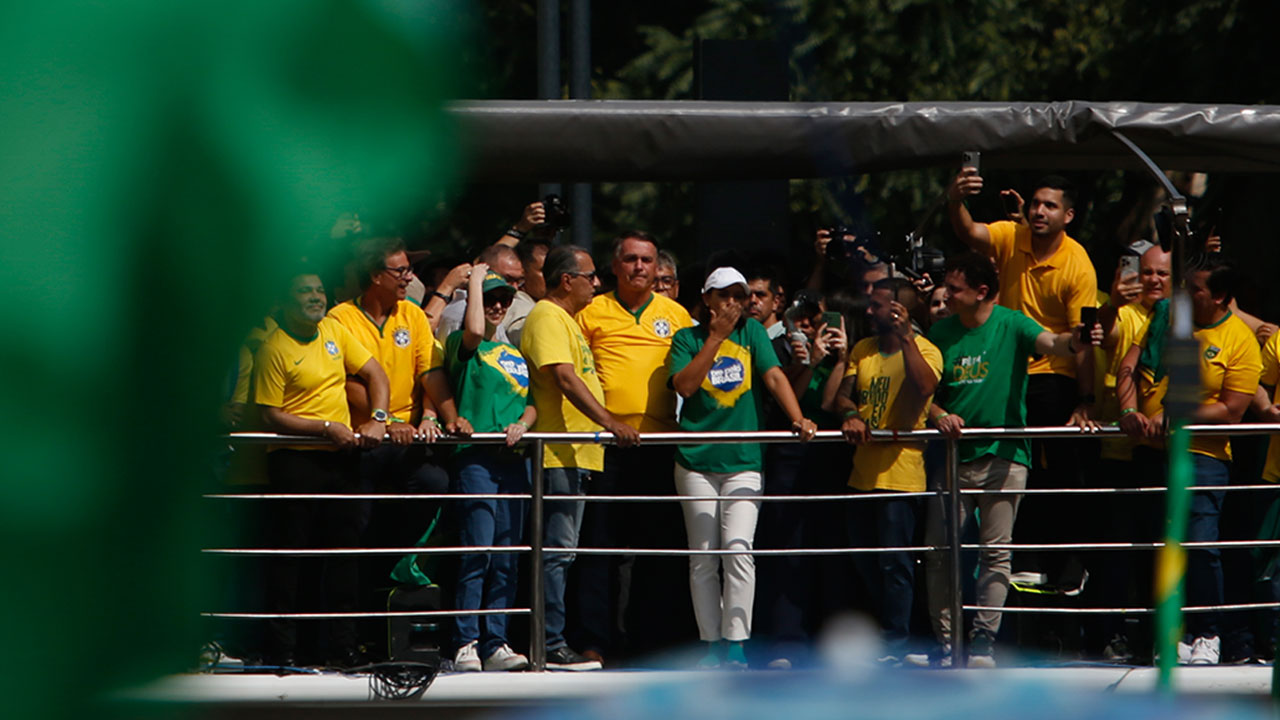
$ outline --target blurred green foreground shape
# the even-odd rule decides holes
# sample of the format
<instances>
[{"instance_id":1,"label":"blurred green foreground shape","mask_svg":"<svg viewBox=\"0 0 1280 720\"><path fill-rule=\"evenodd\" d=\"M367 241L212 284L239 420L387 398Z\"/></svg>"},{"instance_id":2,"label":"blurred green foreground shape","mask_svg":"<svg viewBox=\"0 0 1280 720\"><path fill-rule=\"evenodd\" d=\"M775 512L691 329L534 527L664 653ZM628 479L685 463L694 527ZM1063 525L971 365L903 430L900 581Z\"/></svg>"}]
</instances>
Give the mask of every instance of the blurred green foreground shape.
<instances>
[{"instance_id":1,"label":"blurred green foreground shape","mask_svg":"<svg viewBox=\"0 0 1280 720\"><path fill-rule=\"evenodd\" d=\"M457 53L466 36L455 3L444 0L68 1L0 4L0 300L5 390L0 396L0 434L4 439L0 526L7 579L0 597L0 680L8 718L77 717L108 690L193 666L202 636L198 616L219 578L208 576L198 550L217 530L199 496L207 487L221 381L244 331L268 306L272 282L289 258L319 253L307 244L351 208L388 217L437 196L456 168L456 149L439 104L458 93Z\"/></svg>"}]
</instances>

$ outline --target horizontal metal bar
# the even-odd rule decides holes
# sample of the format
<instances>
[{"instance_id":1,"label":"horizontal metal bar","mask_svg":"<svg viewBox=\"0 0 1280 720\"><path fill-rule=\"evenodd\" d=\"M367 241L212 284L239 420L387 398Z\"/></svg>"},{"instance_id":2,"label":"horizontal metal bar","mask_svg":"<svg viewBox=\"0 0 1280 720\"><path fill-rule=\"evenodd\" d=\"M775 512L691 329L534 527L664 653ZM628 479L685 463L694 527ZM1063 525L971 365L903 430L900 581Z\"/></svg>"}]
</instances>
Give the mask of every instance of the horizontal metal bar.
<instances>
[{"instance_id":1,"label":"horizontal metal bar","mask_svg":"<svg viewBox=\"0 0 1280 720\"><path fill-rule=\"evenodd\" d=\"M424 555L477 554L498 554L525 553L531 550L530 546L519 546L449 547L354 548L202 548L201 553L217 555L290 556L365 556L417 554Z\"/></svg>"},{"instance_id":2,"label":"horizontal metal bar","mask_svg":"<svg viewBox=\"0 0 1280 720\"><path fill-rule=\"evenodd\" d=\"M323 613L232 613L202 612L201 617L239 619L345 619L413 617L425 618L438 617L442 618L480 615L529 615L532 611L526 607L505 609L426 611L347 612Z\"/></svg>"},{"instance_id":3,"label":"horizontal metal bar","mask_svg":"<svg viewBox=\"0 0 1280 720\"><path fill-rule=\"evenodd\" d=\"M1021 550L1050 551L1103 550L1157 549L1165 546L1164 542L1137 542L1129 543L1120 542L1116 543L1039 544L994 543L985 545L981 544L961 544L961 550L995 549L1016 551ZM1179 544L1185 549L1236 549L1280 547L1280 540L1243 540L1239 541L1207 541L1185 542Z\"/></svg>"},{"instance_id":4,"label":"horizontal metal bar","mask_svg":"<svg viewBox=\"0 0 1280 720\"><path fill-rule=\"evenodd\" d=\"M443 494L368 494L319 493L297 494L279 493L233 494L203 494L204 499L268 500L465 500L529 500L533 497L529 494L461 494L457 493Z\"/></svg>"},{"instance_id":5,"label":"horizontal metal bar","mask_svg":"<svg viewBox=\"0 0 1280 720\"><path fill-rule=\"evenodd\" d=\"M753 432L675 432L641 433L643 444L662 445L703 444L749 442L770 444L799 442L796 435L788 431L757 431ZM961 432L962 439L1023 438L1121 437L1125 435L1117 426L1105 426L1095 431L1086 431L1074 426L1050 426L1021 428L964 428ZM1185 428L1195 436L1270 435L1280 433L1280 423L1243 423L1230 425L1189 425ZM224 441L240 444L307 445L331 445L327 438L312 436L296 436L258 432L222 435ZM607 432L560 433L530 432L523 435L522 442L541 439L548 442L581 444L588 443L613 444L613 435ZM874 430L870 433L874 442L918 442L943 438L935 428L909 431ZM446 445L471 444L482 445L507 443L505 433L476 433L470 436L441 436L433 444ZM816 433L814 440L822 442L847 442L839 430L823 430ZM416 440L414 444L427 444L422 440Z\"/></svg>"},{"instance_id":6,"label":"horizontal metal bar","mask_svg":"<svg viewBox=\"0 0 1280 720\"><path fill-rule=\"evenodd\" d=\"M544 553L596 555L675 556L711 555L825 555L902 552L921 552L943 548L931 546L904 546L884 548L813 548L736 550L730 549L696 550L669 548L567 548L545 547ZM530 546L505 546L501 547L436 547L414 548L327 548L323 549L253 548L225 548L203 549L202 553L222 555L273 556L345 556L421 554L430 555L530 552Z\"/></svg>"},{"instance_id":7,"label":"horizontal metal bar","mask_svg":"<svg viewBox=\"0 0 1280 720\"><path fill-rule=\"evenodd\" d=\"M964 611L992 611L1016 613L1073 614L1153 614L1156 610L1149 608L1079 608L1015 606L1007 607L972 605L963 605ZM1189 606L1181 608L1184 613L1203 613L1225 611L1238 611L1280 609L1280 603L1244 603L1242 604L1230 604L1199 606Z\"/></svg>"}]
</instances>

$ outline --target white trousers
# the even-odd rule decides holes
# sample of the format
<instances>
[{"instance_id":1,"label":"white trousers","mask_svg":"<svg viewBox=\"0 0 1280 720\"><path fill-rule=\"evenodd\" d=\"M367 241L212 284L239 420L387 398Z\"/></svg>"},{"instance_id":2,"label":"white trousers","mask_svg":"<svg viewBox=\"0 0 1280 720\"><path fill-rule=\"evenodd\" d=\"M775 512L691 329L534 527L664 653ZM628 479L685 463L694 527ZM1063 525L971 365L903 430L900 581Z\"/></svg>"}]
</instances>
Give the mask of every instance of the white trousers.
<instances>
[{"instance_id":1,"label":"white trousers","mask_svg":"<svg viewBox=\"0 0 1280 720\"><path fill-rule=\"evenodd\" d=\"M690 550L752 550L763 482L759 471L720 473L692 471L676 463L673 476L678 493L687 496L741 496L744 500L687 500L681 502ZM701 641L744 641L750 637L755 588L755 563L752 555L691 555L690 560L690 588ZM723 567L723 586L719 576Z\"/></svg>"}]
</instances>

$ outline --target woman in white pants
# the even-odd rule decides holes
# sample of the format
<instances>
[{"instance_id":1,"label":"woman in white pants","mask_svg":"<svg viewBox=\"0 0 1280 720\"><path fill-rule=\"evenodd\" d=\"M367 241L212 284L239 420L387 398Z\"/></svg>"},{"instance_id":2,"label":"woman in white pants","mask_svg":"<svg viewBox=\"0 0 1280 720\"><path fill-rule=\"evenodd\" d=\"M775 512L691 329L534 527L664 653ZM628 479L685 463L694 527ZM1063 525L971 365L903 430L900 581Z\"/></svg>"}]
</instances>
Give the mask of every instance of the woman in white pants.
<instances>
[{"instance_id":1,"label":"woman in white pants","mask_svg":"<svg viewBox=\"0 0 1280 720\"><path fill-rule=\"evenodd\" d=\"M742 274L732 267L720 267L707 276L702 295L710 318L707 323L678 331L673 338L669 362L670 384L684 400L679 424L686 431L756 431L762 426L761 395L753 389L761 382L777 400L802 442L812 438L817 427L804 417L763 326L743 313L749 286ZM682 502L690 550L752 550L761 491L762 452L758 443L741 443L680 446L676 451L675 478L678 493L687 496L735 496L742 500L691 500ZM750 635L755 586L755 563L751 554L734 555L695 555L690 557L690 586L701 640L709 643L708 654L698 664L703 667L747 667L743 643ZM723 590L717 574L723 564Z\"/></svg>"}]
</instances>

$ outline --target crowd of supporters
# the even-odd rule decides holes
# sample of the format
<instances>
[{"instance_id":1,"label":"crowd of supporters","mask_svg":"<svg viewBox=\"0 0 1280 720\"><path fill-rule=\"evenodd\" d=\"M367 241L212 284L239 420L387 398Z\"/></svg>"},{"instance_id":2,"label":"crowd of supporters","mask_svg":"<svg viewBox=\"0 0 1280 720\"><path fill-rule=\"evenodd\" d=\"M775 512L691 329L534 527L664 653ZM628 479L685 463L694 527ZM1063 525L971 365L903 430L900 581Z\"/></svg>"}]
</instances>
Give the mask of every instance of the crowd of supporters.
<instances>
[{"instance_id":1,"label":"crowd of supporters","mask_svg":"<svg viewBox=\"0 0 1280 720\"><path fill-rule=\"evenodd\" d=\"M1125 249L1115 270L1100 268L1066 231L1075 214L1073 187L1060 177L1043 178L1024 199L1011 189L1008 218L976 223L964 202L984 188L976 168L963 168L947 189L950 224L965 247L930 273L901 272L843 228L816 233L817 262L798 288L784 269L731 251L685 266L644 231L623 232L606 258L552 242L541 203L530 204L513 227L470 262L431 266L396 239L344 228L350 260L327 294L322 269L300 265L282 279L280 301L241 348L240 376L226 416L231 426L322 437L324 443L268 449L258 481L279 493L467 494L467 501L279 501L260 517L261 539L278 548L449 545L494 549L457 556L278 558L265 566L262 603L273 613L356 611L391 587L435 587L445 609L496 611L513 607L526 592L522 556L500 549L527 543L527 502L531 474L524 432L609 431L613 444L547 444L544 456L544 591L548 668L581 671L628 664L701 641L697 667L804 666L823 623L852 608L877 620L883 632L883 663L993 667L996 646L1118 662L1151 661L1151 626L1115 615L1023 617L1002 632L1002 608L1013 588L1032 606L1050 596L1075 607L1148 607L1152 590L1151 552L1020 552L991 548L977 552L966 658L951 657L950 574L945 550L913 553L908 547L946 545L947 506L924 491L945 487L942 442L873 442L871 431L934 428L955 439L967 428L1118 425L1126 436L1084 440L969 439L959 442L960 487L1016 492L965 495L962 521L981 544L1151 541L1162 536L1162 495L1018 495L1025 488L1151 487L1165 484L1166 394L1176 341L1168 311L1174 285L1183 280L1190 295L1201 387L1190 420L1197 423L1278 422L1279 332L1233 303L1237 275L1220 253L1196 254L1175 279L1170 252L1145 239ZM356 665L385 652L354 619L304 624L283 617L245 647L272 665ZM1186 600L1193 606L1277 600L1274 554L1232 555L1211 548L1189 553ZM1269 658L1276 612L1189 614L1178 659L1196 664ZM1188 541L1280 537L1280 493L1244 494L1212 490L1193 495ZM458 671L525 669L522 630L500 613L456 617L446 643ZM1255 444L1205 436L1191 443L1197 487L1280 480L1280 448L1254 468ZM790 430L794 443L644 444L644 432ZM633 547L703 550L885 548L851 555L693 554L688 559L624 553ZM681 495L682 502L583 502L591 496ZM506 434L506 445L436 443L478 432ZM809 443L817 430L841 430L848 443ZM762 501L786 495L842 495L839 501ZM618 554L574 556L577 547L623 549Z\"/></svg>"}]
</instances>

